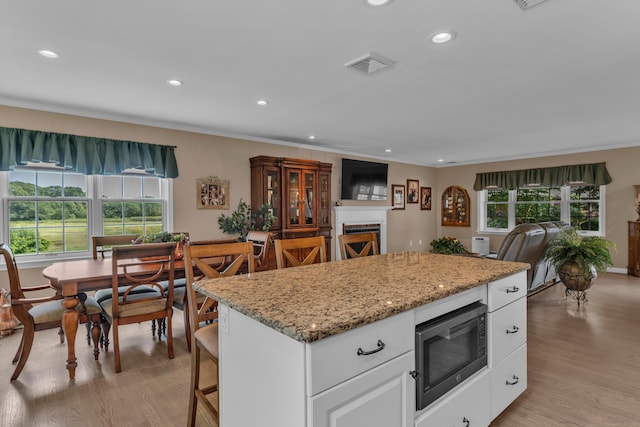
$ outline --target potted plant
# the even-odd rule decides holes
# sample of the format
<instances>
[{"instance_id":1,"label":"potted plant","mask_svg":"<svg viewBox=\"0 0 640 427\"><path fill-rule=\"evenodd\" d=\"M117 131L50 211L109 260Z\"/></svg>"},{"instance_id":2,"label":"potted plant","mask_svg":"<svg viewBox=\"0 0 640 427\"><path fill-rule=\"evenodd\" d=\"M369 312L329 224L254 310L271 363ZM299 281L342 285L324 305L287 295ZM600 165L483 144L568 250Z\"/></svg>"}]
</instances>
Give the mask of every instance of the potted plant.
<instances>
[{"instance_id":1,"label":"potted plant","mask_svg":"<svg viewBox=\"0 0 640 427\"><path fill-rule=\"evenodd\" d=\"M229 217L223 214L218 218L219 227L224 233L238 235L238 241L245 241L249 231L256 230L268 231L276 217L272 213L271 206L266 204L261 205L257 210L252 212L251 207L241 199L240 200L236 209Z\"/></svg>"},{"instance_id":2,"label":"potted plant","mask_svg":"<svg viewBox=\"0 0 640 427\"><path fill-rule=\"evenodd\" d=\"M605 271L608 266L613 266L610 250L616 248L615 243L605 238L597 236L584 236L579 234L575 228L570 228L558 234L556 238L549 242L545 251L544 258L555 270L566 289L566 295L573 293L578 303L582 301L587 302L586 291L591 287L599 272Z\"/></svg>"},{"instance_id":3,"label":"potted plant","mask_svg":"<svg viewBox=\"0 0 640 427\"><path fill-rule=\"evenodd\" d=\"M439 254L467 254L468 252L466 248L462 244L456 237L449 236L445 236L440 238L432 240L430 244L432 248L431 252Z\"/></svg>"},{"instance_id":4,"label":"potted plant","mask_svg":"<svg viewBox=\"0 0 640 427\"><path fill-rule=\"evenodd\" d=\"M176 253L176 259L181 259L183 255L183 249L184 243L188 240L188 236L184 233L173 233L165 231L161 231L152 233L140 235L136 240L132 241L133 244L152 243L177 242L175 253Z\"/></svg>"}]
</instances>

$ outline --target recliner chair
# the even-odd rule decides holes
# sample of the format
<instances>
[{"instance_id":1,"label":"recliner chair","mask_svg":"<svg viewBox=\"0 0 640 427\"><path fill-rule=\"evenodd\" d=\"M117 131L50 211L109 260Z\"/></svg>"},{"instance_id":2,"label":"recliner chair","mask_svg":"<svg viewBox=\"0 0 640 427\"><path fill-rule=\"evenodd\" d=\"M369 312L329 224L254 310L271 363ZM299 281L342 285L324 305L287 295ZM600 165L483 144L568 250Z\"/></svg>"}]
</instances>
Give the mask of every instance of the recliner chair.
<instances>
[{"instance_id":1,"label":"recliner chair","mask_svg":"<svg viewBox=\"0 0 640 427\"><path fill-rule=\"evenodd\" d=\"M535 270L541 255L546 233L544 228L537 224L520 224L510 231L502 242L497 254L496 259L500 260L522 262L530 264L531 268L527 272L527 281L528 289L531 289Z\"/></svg>"}]
</instances>

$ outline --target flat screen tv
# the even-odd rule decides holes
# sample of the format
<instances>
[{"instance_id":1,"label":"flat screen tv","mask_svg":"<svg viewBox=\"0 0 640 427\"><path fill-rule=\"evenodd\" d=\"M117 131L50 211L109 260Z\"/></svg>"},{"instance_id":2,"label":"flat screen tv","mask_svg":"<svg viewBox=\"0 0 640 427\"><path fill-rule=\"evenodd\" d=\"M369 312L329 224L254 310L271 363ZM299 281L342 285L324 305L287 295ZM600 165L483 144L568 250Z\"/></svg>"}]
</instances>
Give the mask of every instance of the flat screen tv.
<instances>
[{"instance_id":1,"label":"flat screen tv","mask_svg":"<svg viewBox=\"0 0 640 427\"><path fill-rule=\"evenodd\" d=\"M342 158L341 193L341 199L346 200L387 200L387 186L388 164Z\"/></svg>"}]
</instances>

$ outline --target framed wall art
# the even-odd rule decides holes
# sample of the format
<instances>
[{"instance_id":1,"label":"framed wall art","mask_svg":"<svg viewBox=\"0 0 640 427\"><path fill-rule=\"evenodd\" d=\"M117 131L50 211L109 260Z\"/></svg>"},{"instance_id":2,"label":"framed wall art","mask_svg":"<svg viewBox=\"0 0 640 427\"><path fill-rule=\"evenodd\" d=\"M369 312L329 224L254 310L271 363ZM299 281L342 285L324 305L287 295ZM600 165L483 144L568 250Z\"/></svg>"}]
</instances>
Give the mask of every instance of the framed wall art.
<instances>
[{"instance_id":1,"label":"framed wall art","mask_svg":"<svg viewBox=\"0 0 640 427\"><path fill-rule=\"evenodd\" d=\"M432 206L432 191L431 187L420 187L420 209L423 210L431 210Z\"/></svg>"},{"instance_id":2,"label":"framed wall art","mask_svg":"<svg viewBox=\"0 0 640 427\"><path fill-rule=\"evenodd\" d=\"M407 185L406 189L407 193L406 197L407 203L419 203L419 181L417 180L407 179Z\"/></svg>"},{"instance_id":3,"label":"framed wall art","mask_svg":"<svg viewBox=\"0 0 640 427\"><path fill-rule=\"evenodd\" d=\"M197 193L196 197L197 209L229 209L229 181L221 179L216 176L209 176L209 177L197 179L196 186Z\"/></svg>"},{"instance_id":4,"label":"framed wall art","mask_svg":"<svg viewBox=\"0 0 640 427\"><path fill-rule=\"evenodd\" d=\"M405 185L397 185L393 184L392 187L392 193L393 197L392 202L392 207L394 210L399 209L405 209Z\"/></svg>"}]
</instances>

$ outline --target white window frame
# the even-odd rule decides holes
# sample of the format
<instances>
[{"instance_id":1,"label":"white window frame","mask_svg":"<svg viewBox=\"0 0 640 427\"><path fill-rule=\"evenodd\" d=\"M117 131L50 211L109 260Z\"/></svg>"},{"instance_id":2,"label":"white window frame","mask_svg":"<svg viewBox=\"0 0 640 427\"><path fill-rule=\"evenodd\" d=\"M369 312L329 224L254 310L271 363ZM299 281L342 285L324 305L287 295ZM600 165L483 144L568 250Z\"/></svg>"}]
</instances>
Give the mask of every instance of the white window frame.
<instances>
[{"instance_id":1,"label":"white window frame","mask_svg":"<svg viewBox=\"0 0 640 427\"><path fill-rule=\"evenodd\" d=\"M517 190L509 190L508 203L508 228L490 228L486 227L487 219L487 214L488 190L482 190L477 193L478 206L477 213L478 233L486 234L505 235L516 226L516 204ZM586 235L604 236L606 233L605 227L606 221L605 216L606 212L605 207L605 199L606 185L600 185L599 214L598 213L599 222L599 231L578 230L579 234ZM561 186L561 200L560 204L561 214L561 220L570 223L570 204L571 186Z\"/></svg>"},{"instance_id":2,"label":"white window frame","mask_svg":"<svg viewBox=\"0 0 640 427\"><path fill-rule=\"evenodd\" d=\"M21 268L34 268L47 266L54 262L66 260L92 258L90 235L103 235L102 226L102 202L112 200L100 198L101 175L89 175L87 179L87 197L81 200L87 200L88 242L87 251L81 251L66 253L26 254L15 255ZM163 201L163 230L173 231L174 216L173 205L173 179L160 179L161 199L113 199L113 201L133 201L137 200L146 201ZM0 227L0 242L9 242L9 234L9 172L0 170L0 211L2 215L2 223ZM4 260L0 260L0 269L5 270ZM51 168L46 172L52 172Z\"/></svg>"}]
</instances>

